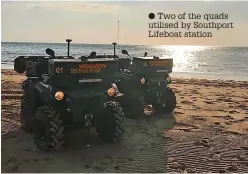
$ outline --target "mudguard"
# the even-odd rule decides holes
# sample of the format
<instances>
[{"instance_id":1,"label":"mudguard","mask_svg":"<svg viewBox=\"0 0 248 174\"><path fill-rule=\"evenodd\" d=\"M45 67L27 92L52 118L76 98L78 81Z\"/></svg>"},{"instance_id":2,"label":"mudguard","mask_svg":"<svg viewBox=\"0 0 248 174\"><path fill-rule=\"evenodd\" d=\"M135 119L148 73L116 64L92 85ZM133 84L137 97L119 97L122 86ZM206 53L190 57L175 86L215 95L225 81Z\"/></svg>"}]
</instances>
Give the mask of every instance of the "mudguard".
<instances>
[{"instance_id":1,"label":"mudguard","mask_svg":"<svg viewBox=\"0 0 248 174\"><path fill-rule=\"evenodd\" d=\"M38 97L44 101L45 103L49 103L54 100L54 98L49 88L49 86L41 82L38 82L35 86L35 90L38 95Z\"/></svg>"}]
</instances>

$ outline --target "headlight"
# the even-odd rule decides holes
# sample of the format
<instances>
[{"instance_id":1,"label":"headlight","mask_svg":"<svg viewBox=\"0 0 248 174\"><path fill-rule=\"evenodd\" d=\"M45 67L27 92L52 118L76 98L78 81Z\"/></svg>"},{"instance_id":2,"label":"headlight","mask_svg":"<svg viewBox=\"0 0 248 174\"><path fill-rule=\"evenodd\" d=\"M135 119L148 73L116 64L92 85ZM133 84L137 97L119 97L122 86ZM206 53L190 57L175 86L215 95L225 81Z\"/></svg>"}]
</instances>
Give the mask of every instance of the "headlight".
<instances>
[{"instance_id":1,"label":"headlight","mask_svg":"<svg viewBox=\"0 0 248 174\"><path fill-rule=\"evenodd\" d=\"M55 93L55 99L58 100L62 100L64 97L64 93L60 91L59 91Z\"/></svg>"},{"instance_id":2,"label":"headlight","mask_svg":"<svg viewBox=\"0 0 248 174\"><path fill-rule=\"evenodd\" d=\"M167 78L167 83L171 83L171 77L169 75Z\"/></svg>"},{"instance_id":3,"label":"headlight","mask_svg":"<svg viewBox=\"0 0 248 174\"><path fill-rule=\"evenodd\" d=\"M141 78L141 81L140 81L142 85L145 84L145 78Z\"/></svg>"},{"instance_id":4,"label":"headlight","mask_svg":"<svg viewBox=\"0 0 248 174\"><path fill-rule=\"evenodd\" d=\"M115 95L116 91L114 87L112 87L108 89L107 94L112 97L113 96Z\"/></svg>"}]
</instances>

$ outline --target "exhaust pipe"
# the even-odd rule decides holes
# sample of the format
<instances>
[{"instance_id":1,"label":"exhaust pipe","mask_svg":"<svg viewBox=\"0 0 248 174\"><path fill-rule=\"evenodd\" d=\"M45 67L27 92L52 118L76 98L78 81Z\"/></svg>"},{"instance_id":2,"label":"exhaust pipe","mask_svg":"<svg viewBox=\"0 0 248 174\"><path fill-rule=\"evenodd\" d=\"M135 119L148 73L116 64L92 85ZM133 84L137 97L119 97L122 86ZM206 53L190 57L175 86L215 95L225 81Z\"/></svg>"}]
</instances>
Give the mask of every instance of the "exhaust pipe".
<instances>
[{"instance_id":1,"label":"exhaust pipe","mask_svg":"<svg viewBox=\"0 0 248 174\"><path fill-rule=\"evenodd\" d=\"M66 41L68 44L68 51L67 56L69 60L69 54L70 46L70 42L73 40L69 39L66 39Z\"/></svg>"},{"instance_id":2,"label":"exhaust pipe","mask_svg":"<svg viewBox=\"0 0 248 174\"><path fill-rule=\"evenodd\" d=\"M112 43L114 46L114 56L116 56L116 48L115 48L117 43Z\"/></svg>"}]
</instances>

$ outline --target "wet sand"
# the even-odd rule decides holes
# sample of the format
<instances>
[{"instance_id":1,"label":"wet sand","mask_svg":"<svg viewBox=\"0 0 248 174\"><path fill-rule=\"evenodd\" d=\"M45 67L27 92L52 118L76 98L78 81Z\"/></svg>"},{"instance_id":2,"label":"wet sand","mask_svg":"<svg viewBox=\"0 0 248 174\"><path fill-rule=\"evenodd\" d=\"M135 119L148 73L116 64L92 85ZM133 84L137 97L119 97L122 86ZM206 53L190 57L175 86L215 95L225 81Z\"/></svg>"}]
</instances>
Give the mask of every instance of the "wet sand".
<instances>
[{"instance_id":1,"label":"wet sand","mask_svg":"<svg viewBox=\"0 0 248 174\"><path fill-rule=\"evenodd\" d=\"M25 77L8 70L2 70L2 128L2 171L5 172L162 172L217 172L221 173L226 172L248 172L248 82L221 81L213 80L185 79L175 78L171 86L175 92L178 100L177 107L172 115L150 116L146 118L137 120L126 119L126 133L125 131L123 142L119 144L107 144L98 140L92 129L91 134L91 139L86 139L87 135L84 131L78 132L70 132L68 135L68 144L62 148L56 153L42 153L37 150L33 143L32 134L28 134L24 132L19 128L20 122L19 117L21 89L21 83Z\"/></svg>"}]
</instances>

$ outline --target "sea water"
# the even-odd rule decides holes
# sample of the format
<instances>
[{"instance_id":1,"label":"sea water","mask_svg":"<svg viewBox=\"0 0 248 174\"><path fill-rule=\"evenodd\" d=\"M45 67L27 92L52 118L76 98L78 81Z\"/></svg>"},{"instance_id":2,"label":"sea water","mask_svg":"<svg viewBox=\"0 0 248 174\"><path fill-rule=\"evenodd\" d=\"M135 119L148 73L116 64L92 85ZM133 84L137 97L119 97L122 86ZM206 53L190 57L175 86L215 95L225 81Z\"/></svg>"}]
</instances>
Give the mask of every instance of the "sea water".
<instances>
[{"instance_id":1,"label":"sea water","mask_svg":"<svg viewBox=\"0 0 248 174\"><path fill-rule=\"evenodd\" d=\"M127 57L120 52L124 49L127 50L132 57L139 56L143 56L146 51L149 56L163 56L173 58L174 66L172 76L175 77L191 77L211 79L234 80L244 80L248 81L248 47L220 47L198 46L183 46L139 45L116 45L116 54L120 57ZM67 56L67 43L20 43L2 42L1 49L1 69L13 69L13 62L16 57L23 55L23 56L38 55L46 55L45 51L47 47L53 49L56 55ZM97 54L113 54L113 45L109 44L78 44L72 43L70 49L70 55L76 58L78 58L83 55L88 56L92 51L96 51Z\"/></svg>"}]
</instances>

